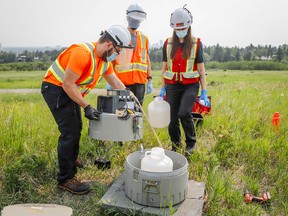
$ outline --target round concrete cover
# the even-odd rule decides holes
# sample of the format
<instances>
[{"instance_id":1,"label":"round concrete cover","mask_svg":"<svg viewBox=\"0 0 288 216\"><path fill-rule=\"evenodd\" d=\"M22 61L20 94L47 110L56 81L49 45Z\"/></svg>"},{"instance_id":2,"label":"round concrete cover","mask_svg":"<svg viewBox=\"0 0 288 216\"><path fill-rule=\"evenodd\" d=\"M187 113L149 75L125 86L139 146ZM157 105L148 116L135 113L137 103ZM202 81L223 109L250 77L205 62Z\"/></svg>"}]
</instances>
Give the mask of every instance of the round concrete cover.
<instances>
[{"instance_id":1,"label":"round concrete cover","mask_svg":"<svg viewBox=\"0 0 288 216\"><path fill-rule=\"evenodd\" d=\"M15 204L17 205L12 205L4 207L2 211L2 216L20 216L18 215L25 216L55 216L59 215L64 216L72 216L72 209L69 207L59 205L49 204Z\"/></svg>"}]
</instances>

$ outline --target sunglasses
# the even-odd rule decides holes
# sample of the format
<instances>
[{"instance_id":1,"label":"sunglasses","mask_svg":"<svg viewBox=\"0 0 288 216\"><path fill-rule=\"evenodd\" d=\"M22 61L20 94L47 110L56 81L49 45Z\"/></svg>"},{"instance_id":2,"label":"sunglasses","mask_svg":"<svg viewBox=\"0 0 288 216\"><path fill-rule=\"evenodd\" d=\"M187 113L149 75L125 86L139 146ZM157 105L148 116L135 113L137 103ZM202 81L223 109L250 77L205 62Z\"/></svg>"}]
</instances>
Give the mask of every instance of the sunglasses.
<instances>
[{"instance_id":1,"label":"sunglasses","mask_svg":"<svg viewBox=\"0 0 288 216\"><path fill-rule=\"evenodd\" d=\"M116 45L113 43L112 42L113 47L115 50L117 54L121 54L120 53L122 50L122 48ZM117 48L118 47L118 50Z\"/></svg>"}]
</instances>

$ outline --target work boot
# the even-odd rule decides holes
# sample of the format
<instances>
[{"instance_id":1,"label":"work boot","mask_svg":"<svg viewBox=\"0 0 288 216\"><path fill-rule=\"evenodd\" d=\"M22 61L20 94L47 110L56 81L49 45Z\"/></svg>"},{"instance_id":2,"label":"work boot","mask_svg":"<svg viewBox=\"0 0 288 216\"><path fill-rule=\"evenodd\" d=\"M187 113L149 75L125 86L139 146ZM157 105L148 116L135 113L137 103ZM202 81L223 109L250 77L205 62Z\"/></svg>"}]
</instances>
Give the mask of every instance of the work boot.
<instances>
[{"instance_id":1,"label":"work boot","mask_svg":"<svg viewBox=\"0 0 288 216\"><path fill-rule=\"evenodd\" d=\"M78 157L75 162L75 166L78 168L84 168L84 166L82 162Z\"/></svg>"},{"instance_id":2,"label":"work boot","mask_svg":"<svg viewBox=\"0 0 288 216\"><path fill-rule=\"evenodd\" d=\"M90 191L90 187L88 183L83 182L79 181L74 175L74 177L63 182L60 182L58 183L58 187L64 190L66 190L73 194L80 195L82 195L88 193Z\"/></svg>"},{"instance_id":3,"label":"work boot","mask_svg":"<svg viewBox=\"0 0 288 216\"><path fill-rule=\"evenodd\" d=\"M172 149L171 150L175 152L180 148L181 144L181 142L178 142L174 143L173 141L172 145Z\"/></svg>"},{"instance_id":4,"label":"work boot","mask_svg":"<svg viewBox=\"0 0 288 216\"><path fill-rule=\"evenodd\" d=\"M185 151L185 153L190 154L188 155L192 155L194 150L194 147L187 147Z\"/></svg>"},{"instance_id":5,"label":"work boot","mask_svg":"<svg viewBox=\"0 0 288 216\"><path fill-rule=\"evenodd\" d=\"M190 143L186 145L185 156L187 159L190 159L190 156L193 154L196 142L194 143Z\"/></svg>"}]
</instances>

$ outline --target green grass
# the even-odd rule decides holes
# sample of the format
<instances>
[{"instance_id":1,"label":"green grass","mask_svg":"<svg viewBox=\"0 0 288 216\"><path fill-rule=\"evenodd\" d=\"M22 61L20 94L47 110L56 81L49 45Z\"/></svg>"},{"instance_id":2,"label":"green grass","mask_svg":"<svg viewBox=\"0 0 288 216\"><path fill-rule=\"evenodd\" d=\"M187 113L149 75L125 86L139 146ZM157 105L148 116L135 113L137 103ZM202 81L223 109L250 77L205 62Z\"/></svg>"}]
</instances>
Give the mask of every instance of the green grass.
<instances>
[{"instance_id":1,"label":"green grass","mask_svg":"<svg viewBox=\"0 0 288 216\"><path fill-rule=\"evenodd\" d=\"M13 88L17 89L20 88L40 88L41 84L41 80L42 80L46 72L44 71L0 71L0 88L6 88L8 89Z\"/></svg>"},{"instance_id":2,"label":"green grass","mask_svg":"<svg viewBox=\"0 0 288 216\"><path fill-rule=\"evenodd\" d=\"M212 108L211 115L205 116L203 124L197 128L198 141L196 152L192 155L189 167L189 179L206 183L205 196L204 215L212 216L217 215L288 215L288 147L287 143L288 131L288 99L288 71L207 71L208 92L212 99ZM9 205L19 203L51 203L69 206L73 209L74 215L88 216L106 214L97 203L116 179L122 174L126 157L131 153L139 149L141 142L146 149L158 145L156 137L152 136L152 131L144 118L144 136L141 141L125 142L123 148L112 142L101 143L88 137L88 121L83 116L83 130L81 139L80 156L89 165L83 170L79 170L78 175L80 179L90 180L92 185L92 192L84 196L75 196L57 189L56 185L57 165L57 141L59 134L57 127L40 93L31 94L0 94L0 129L1 133L0 150L0 210ZM13 73L10 78L6 72L0 72L1 88L39 88L44 73L16 72L18 76ZM243 198L243 190L245 186L255 195L268 190L272 196L271 207L265 208L256 203L246 204ZM108 170L99 170L93 165L94 159L102 156L109 157L113 166ZM155 129L164 148L171 148L167 129ZM276 111L280 113L281 120L280 128L273 128L271 121L273 115ZM160 87L160 71L154 71L153 84L155 88ZM96 105L96 94L89 94L87 100L92 104ZM147 95L143 107L145 111L153 96ZM15 79L12 85L7 85L5 79ZM101 81L100 86L105 87L105 82ZM27 85L31 79L31 86Z\"/></svg>"}]
</instances>

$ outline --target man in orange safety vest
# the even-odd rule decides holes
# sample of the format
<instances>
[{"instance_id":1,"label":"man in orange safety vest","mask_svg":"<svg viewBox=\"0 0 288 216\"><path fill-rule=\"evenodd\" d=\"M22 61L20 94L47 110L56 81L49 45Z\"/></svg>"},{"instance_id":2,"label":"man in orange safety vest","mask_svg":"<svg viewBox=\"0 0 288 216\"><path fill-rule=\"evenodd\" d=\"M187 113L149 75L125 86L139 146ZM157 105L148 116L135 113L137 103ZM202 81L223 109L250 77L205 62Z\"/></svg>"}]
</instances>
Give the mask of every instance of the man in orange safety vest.
<instances>
[{"instance_id":1,"label":"man in orange safety vest","mask_svg":"<svg viewBox=\"0 0 288 216\"><path fill-rule=\"evenodd\" d=\"M102 115L83 98L99 81L103 77L113 88L120 89L126 89L125 85L119 80L113 71L113 67L110 61L114 61L123 48L133 48L130 44L131 38L129 31L124 27L119 25L115 25L102 32L100 39L96 42L79 44L74 44L61 53L47 71L42 83L41 92L58 126L60 134L58 141L58 158L59 170L57 178L59 188L66 190L74 194L84 194L90 192L90 187L88 183L82 182L76 178L77 168L76 160L79 152L79 144L82 128L81 107L85 110L85 117L91 120L99 120Z\"/></svg>"},{"instance_id":2,"label":"man in orange safety vest","mask_svg":"<svg viewBox=\"0 0 288 216\"><path fill-rule=\"evenodd\" d=\"M117 58L115 62L114 68L115 72L118 77L125 85L129 90L133 92L138 99L142 105L145 93L145 85L147 81L147 85L146 94L150 94L153 89L152 84L151 65L149 57L148 48L149 42L148 37L141 32L137 30L141 22L146 19L146 13L143 8L139 3L133 3L127 8L126 12L128 24L128 29L131 35L131 41L134 48L133 50L124 50L127 51L120 54Z\"/></svg>"}]
</instances>

